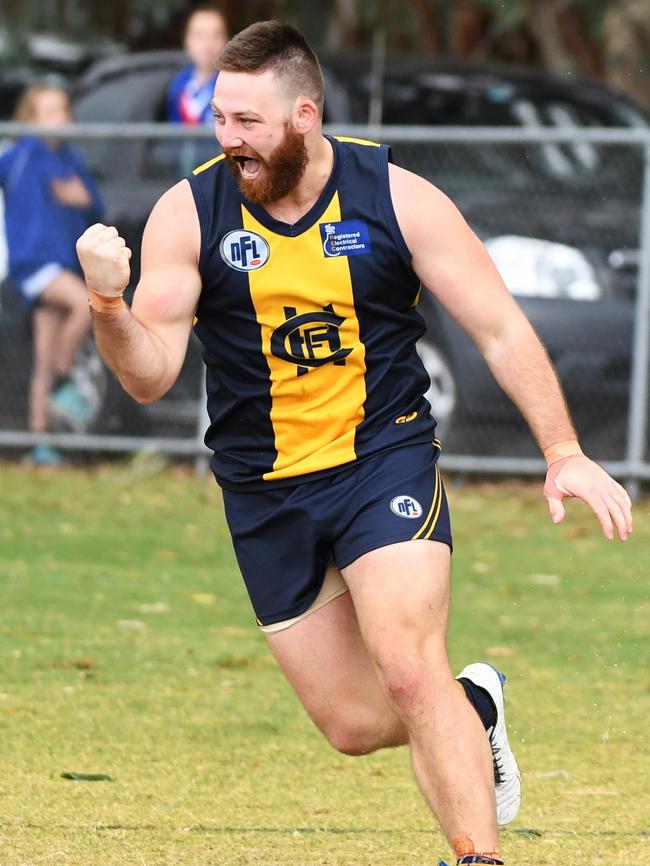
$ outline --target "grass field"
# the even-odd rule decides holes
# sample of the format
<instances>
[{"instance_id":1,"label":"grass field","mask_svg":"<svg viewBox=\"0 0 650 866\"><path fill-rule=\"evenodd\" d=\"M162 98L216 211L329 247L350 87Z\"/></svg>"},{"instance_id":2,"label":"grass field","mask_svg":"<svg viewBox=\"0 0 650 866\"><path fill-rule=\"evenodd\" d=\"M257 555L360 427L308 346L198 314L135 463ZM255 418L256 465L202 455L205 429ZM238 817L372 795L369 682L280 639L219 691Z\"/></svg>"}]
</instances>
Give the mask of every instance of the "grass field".
<instances>
[{"instance_id":1,"label":"grass field","mask_svg":"<svg viewBox=\"0 0 650 866\"><path fill-rule=\"evenodd\" d=\"M0 865L131 866L272 866L434 866L448 851L414 788L404 748L356 759L332 752L309 722L271 660L256 629L234 561L215 484L178 470L162 470L153 462L139 461L107 469L45 473L0 464L0 678ZM650 504L647 499L636 507L636 531L627 545L607 543L582 505L573 503L565 526L552 528L537 485L449 485L457 552L450 646L454 666L483 657L507 670L511 735L524 775L524 802L518 819L502 836L510 866L646 866L650 865L649 640ZM63 773L108 774L110 781L86 781L61 778Z\"/></svg>"}]
</instances>

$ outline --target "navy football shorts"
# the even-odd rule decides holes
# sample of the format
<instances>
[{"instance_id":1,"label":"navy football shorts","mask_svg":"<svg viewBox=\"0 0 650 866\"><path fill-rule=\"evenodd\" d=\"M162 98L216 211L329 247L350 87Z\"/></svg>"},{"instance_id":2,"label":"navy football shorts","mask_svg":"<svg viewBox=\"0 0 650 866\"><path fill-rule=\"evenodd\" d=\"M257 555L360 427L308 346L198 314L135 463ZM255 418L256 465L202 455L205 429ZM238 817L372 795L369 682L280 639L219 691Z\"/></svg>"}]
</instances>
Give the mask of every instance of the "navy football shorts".
<instances>
[{"instance_id":1,"label":"navy football shorts","mask_svg":"<svg viewBox=\"0 0 650 866\"><path fill-rule=\"evenodd\" d=\"M345 466L335 473L291 486L271 487L267 490L237 492L223 489L225 512L238 561L259 625L268 626L295 618L308 610L319 596L328 567L333 563L342 569L367 552L394 543L417 539L429 539L452 545L448 505L438 466L439 442L403 446Z\"/></svg>"}]
</instances>

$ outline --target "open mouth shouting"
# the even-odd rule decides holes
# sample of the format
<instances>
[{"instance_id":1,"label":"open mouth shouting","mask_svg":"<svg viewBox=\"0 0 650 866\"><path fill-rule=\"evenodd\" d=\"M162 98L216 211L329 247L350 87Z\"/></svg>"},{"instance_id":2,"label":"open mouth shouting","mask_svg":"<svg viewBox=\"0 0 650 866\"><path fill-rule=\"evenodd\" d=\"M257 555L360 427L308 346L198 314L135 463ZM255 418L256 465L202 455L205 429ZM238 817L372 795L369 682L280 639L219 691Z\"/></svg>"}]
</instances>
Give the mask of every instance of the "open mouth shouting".
<instances>
[{"instance_id":1,"label":"open mouth shouting","mask_svg":"<svg viewBox=\"0 0 650 866\"><path fill-rule=\"evenodd\" d=\"M252 180L256 179L262 167L262 163L259 159L242 155L235 155L230 158L236 161L243 177L247 180Z\"/></svg>"},{"instance_id":2,"label":"open mouth shouting","mask_svg":"<svg viewBox=\"0 0 650 866\"><path fill-rule=\"evenodd\" d=\"M296 132L288 120L285 125L285 137L267 157L263 157L247 145L231 148L224 148L227 163L244 197L253 203L265 205L277 201L290 193L300 181L304 173L308 160L307 150L304 141L304 136Z\"/></svg>"}]
</instances>

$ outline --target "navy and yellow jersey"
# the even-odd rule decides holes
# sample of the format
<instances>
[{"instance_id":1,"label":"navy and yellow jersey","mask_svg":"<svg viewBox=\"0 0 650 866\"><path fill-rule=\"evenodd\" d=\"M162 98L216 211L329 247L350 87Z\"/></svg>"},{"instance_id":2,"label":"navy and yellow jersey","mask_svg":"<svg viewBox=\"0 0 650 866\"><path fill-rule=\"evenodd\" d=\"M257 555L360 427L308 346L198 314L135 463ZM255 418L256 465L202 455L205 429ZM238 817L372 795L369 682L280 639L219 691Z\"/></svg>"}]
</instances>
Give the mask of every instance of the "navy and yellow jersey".
<instances>
[{"instance_id":1,"label":"navy and yellow jersey","mask_svg":"<svg viewBox=\"0 0 650 866\"><path fill-rule=\"evenodd\" d=\"M374 143L344 138L330 138L335 157L332 174L315 205L294 226L276 220L263 208L244 199L223 155L197 168L189 178L199 217L202 238L199 265L203 285L194 329L203 345L207 371L208 412L211 422L204 441L214 452L212 468L220 485L237 489L265 487L268 483L294 483L409 442L431 442L435 424L424 396L430 382L414 347L426 328L415 308L420 287L394 213L388 183L389 148Z\"/></svg>"}]
</instances>

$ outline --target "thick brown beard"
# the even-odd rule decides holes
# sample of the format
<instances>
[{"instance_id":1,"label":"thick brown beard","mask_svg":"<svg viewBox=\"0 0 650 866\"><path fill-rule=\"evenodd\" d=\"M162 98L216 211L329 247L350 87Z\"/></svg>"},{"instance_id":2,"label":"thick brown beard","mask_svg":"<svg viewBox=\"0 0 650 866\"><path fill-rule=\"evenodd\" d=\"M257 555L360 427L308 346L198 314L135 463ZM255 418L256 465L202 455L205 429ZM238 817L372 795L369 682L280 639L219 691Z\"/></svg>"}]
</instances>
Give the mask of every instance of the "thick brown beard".
<instances>
[{"instance_id":1,"label":"thick brown beard","mask_svg":"<svg viewBox=\"0 0 650 866\"><path fill-rule=\"evenodd\" d=\"M225 151L227 162L237 182L242 195L252 203L263 205L277 201L287 195L298 185L304 174L308 160L308 155L304 140L304 136L294 130L287 120L284 140L278 145L269 158L265 160L255 153L241 154L241 148L233 148ZM254 156L262 165L262 177L250 180L243 177L239 164L233 157L237 155Z\"/></svg>"}]
</instances>

